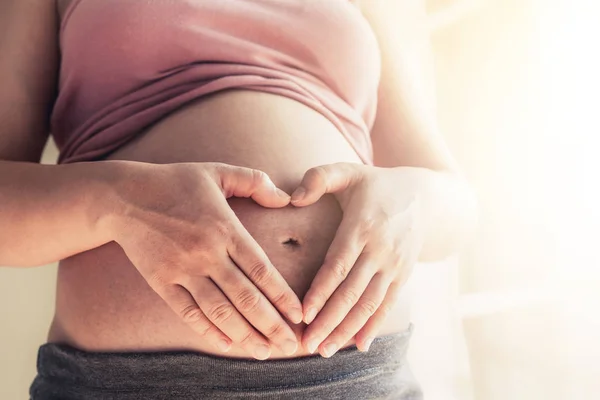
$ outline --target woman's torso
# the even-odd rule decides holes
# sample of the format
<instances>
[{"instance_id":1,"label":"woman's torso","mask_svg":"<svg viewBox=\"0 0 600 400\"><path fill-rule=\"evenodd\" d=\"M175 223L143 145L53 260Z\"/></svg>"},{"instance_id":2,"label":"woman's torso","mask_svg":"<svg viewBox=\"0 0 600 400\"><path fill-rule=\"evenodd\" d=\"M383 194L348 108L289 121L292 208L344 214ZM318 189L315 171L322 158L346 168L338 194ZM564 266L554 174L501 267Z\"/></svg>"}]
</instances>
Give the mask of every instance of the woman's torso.
<instances>
[{"instance_id":1,"label":"woman's torso","mask_svg":"<svg viewBox=\"0 0 600 400\"><path fill-rule=\"evenodd\" d=\"M300 181L305 171L313 166L343 161L360 162L358 156L334 124L322 115L304 104L278 95L246 90L228 90L193 101L150 127L127 144L111 154L108 158L158 163L215 161L261 169L269 174L276 184L290 192ZM196 336L162 301L147 285L116 244L112 243L61 261L58 276L56 313L49 337L49 341L64 342L86 350L108 351L189 349L216 354L211 346L198 340ZM263 209L247 199L231 199L230 204L243 224L262 247L293 289L302 298L321 264L342 216L337 202L329 195L313 206L301 209L290 207L279 210ZM408 326L407 303L402 297L381 334L404 330ZM228 356L247 356L241 349L234 348ZM58 0L60 9L64 10L70 0ZM304 325L294 327L298 335L302 333ZM299 245L285 244L292 237ZM301 348L297 355L307 354ZM274 350L273 357L282 357Z\"/></svg>"}]
</instances>

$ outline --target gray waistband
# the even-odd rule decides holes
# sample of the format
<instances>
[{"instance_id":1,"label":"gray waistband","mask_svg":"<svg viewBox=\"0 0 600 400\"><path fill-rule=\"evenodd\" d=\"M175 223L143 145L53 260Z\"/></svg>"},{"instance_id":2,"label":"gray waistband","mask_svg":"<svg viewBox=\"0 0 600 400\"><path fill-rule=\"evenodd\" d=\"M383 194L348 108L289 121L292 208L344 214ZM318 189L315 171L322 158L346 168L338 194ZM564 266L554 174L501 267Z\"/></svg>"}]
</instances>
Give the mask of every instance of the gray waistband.
<instances>
[{"instance_id":1,"label":"gray waistband","mask_svg":"<svg viewBox=\"0 0 600 400\"><path fill-rule=\"evenodd\" d=\"M105 353L92 353L57 344L45 344L38 351L38 376L32 386L32 393L45 386L54 390L61 388L102 392L121 393L141 391L167 391L171 393L188 390L218 392L254 392L283 391L352 380L359 380L397 371L404 365L407 348L413 326L408 331L375 339L368 352L362 353L354 347L341 350L334 357L326 359L317 355L293 359L265 361L225 358L192 352Z\"/></svg>"}]
</instances>

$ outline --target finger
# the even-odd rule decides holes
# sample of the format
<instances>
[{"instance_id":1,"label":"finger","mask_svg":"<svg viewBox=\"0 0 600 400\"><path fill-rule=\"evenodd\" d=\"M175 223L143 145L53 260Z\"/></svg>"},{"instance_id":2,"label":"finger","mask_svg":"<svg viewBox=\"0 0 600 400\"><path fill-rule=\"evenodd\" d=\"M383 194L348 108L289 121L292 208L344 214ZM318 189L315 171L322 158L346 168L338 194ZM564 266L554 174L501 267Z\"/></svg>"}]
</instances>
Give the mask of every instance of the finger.
<instances>
[{"instance_id":1,"label":"finger","mask_svg":"<svg viewBox=\"0 0 600 400\"><path fill-rule=\"evenodd\" d=\"M230 300L240 313L259 331L272 342L282 349L285 355L291 355L296 352L298 345L296 336L292 330L273 306L255 285L239 270L237 266L230 261L230 265L226 267L220 268L213 278L217 285Z\"/></svg>"},{"instance_id":2,"label":"finger","mask_svg":"<svg viewBox=\"0 0 600 400\"><path fill-rule=\"evenodd\" d=\"M264 251L240 223L234 236L232 243L228 249L229 255L236 265L241 269L254 285L260 289L271 303L284 315L293 323L301 323L303 315L302 310L302 305L298 297L278 271L272 264Z\"/></svg>"},{"instance_id":3,"label":"finger","mask_svg":"<svg viewBox=\"0 0 600 400\"><path fill-rule=\"evenodd\" d=\"M359 300L339 326L327 337L319 347L320 353L325 357L331 357L340 348L354 337L357 333L375 313L383 301L390 285L390 279L381 274L376 274ZM361 343L359 349L365 351L364 343Z\"/></svg>"},{"instance_id":4,"label":"finger","mask_svg":"<svg viewBox=\"0 0 600 400\"><path fill-rule=\"evenodd\" d=\"M238 197L249 197L262 206L272 208L278 208L287 206L290 201L290 196L278 188L274 184L266 173L259 170L241 167L237 167L224 164L219 166L217 170L220 178L220 184L224 194L228 198L233 196Z\"/></svg>"},{"instance_id":5,"label":"finger","mask_svg":"<svg viewBox=\"0 0 600 400\"><path fill-rule=\"evenodd\" d=\"M367 322L364 326L356 335L356 343L358 348L362 351L367 351L373 340L377 335L383 326L387 317L394 306L396 304L401 286L401 282L395 281L389 287L385 297L380 306L371 318Z\"/></svg>"},{"instance_id":6,"label":"finger","mask_svg":"<svg viewBox=\"0 0 600 400\"><path fill-rule=\"evenodd\" d=\"M170 285L164 287L157 292L178 316L203 338L219 350L225 352L229 351L231 347L231 340L212 323L208 319L199 307L191 294L183 287L179 285Z\"/></svg>"},{"instance_id":7,"label":"finger","mask_svg":"<svg viewBox=\"0 0 600 400\"><path fill-rule=\"evenodd\" d=\"M259 360L263 360L269 357L271 352L270 346L265 338L251 326L213 282L206 278L202 278L189 283L188 289L207 318L234 342L239 344L247 351Z\"/></svg>"},{"instance_id":8,"label":"finger","mask_svg":"<svg viewBox=\"0 0 600 400\"><path fill-rule=\"evenodd\" d=\"M330 247L325 257L324 263L317 273L304 297L303 302L304 320L307 325L311 323L333 293L350 272L364 248L366 242L364 237L358 230L354 228L353 223L347 218L343 218Z\"/></svg>"},{"instance_id":9,"label":"finger","mask_svg":"<svg viewBox=\"0 0 600 400\"><path fill-rule=\"evenodd\" d=\"M341 284L328 301L314 321L308 326L302 337L302 341L308 351L312 354L317 348L344 319L357 303L372 279L375 273L375 269L372 264L372 261L365 256L361 256L357 264L352 270L347 279Z\"/></svg>"},{"instance_id":10,"label":"finger","mask_svg":"<svg viewBox=\"0 0 600 400\"><path fill-rule=\"evenodd\" d=\"M293 192L291 201L294 206L306 206L314 203L320 199L325 193L334 193L346 189L358 179L360 175L359 173L360 165L348 163L337 163L311 168L306 172L298 188Z\"/></svg>"}]
</instances>

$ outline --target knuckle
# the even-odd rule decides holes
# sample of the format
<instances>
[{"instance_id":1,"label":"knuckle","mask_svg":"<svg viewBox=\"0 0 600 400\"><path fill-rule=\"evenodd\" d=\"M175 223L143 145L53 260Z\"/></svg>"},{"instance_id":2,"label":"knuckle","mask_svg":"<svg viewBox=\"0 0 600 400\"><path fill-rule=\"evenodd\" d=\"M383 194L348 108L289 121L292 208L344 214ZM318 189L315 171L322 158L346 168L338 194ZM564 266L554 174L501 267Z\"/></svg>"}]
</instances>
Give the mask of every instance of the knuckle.
<instances>
[{"instance_id":1,"label":"knuckle","mask_svg":"<svg viewBox=\"0 0 600 400\"><path fill-rule=\"evenodd\" d=\"M404 259L403 253L400 251L392 251L389 257L390 259L390 265L395 269L401 266L402 266Z\"/></svg>"},{"instance_id":2,"label":"knuckle","mask_svg":"<svg viewBox=\"0 0 600 400\"><path fill-rule=\"evenodd\" d=\"M153 288L163 288L171 284L173 280L170 274L166 273L164 267L154 271L148 276L147 281L149 285Z\"/></svg>"},{"instance_id":3,"label":"knuckle","mask_svg":"<svg viewBox=\"0 0 600 400\"><path fill-rule=\"evenodd\" d=\"M370 218L366 218L362 223L358 229L357 234L358 238L362 243L367 242L370 237L371 237L373 229L375 225L376 224L374 219Z\"/></svg>"},{"instance_id":4,"label":"knuckle","mask_svg":"<svg viewBox=\"0 0 600 400\"><path fill-rule=\"evenodd\" d=\"M340 293L341 299L345 304L349 306L353 306L358 301L359 297L357 293L354 290L350 289L346 289Z\"/></svg>"},{"instance_id":5,"label":"knuckle","mask_svg":"<svg viewBox=\"0 0 600 400\"><path fill-rule=\"evenodd\" d=\"M382 317L387 317L390 313L392 309L392 305L390 304L383 304L378 310Z\"/></svg>"},{"instance_id":6,"label":"knuckle","mask_svg":"<svg viewBox=\"0 0 600 400\"><path fill-rule=\"evenodd\" d=\"M321 166L317 166L312 168L308 170L306 174L306 178L314 183L323 185L326 184L327 178L327 174L325 169Z\"/></svg>"},{"instance_id":7,"label":"knuckle","mask_svg":"<svg viewBox=\"0 0 600 400\"><path fill-rule=\"evenodd\" d=\"M349 274L350 268L346 262L342 259L336 258L328 262L329 268L334 276L342 280L346 278Z\"/></svg>"},{"instance_id":8,"label":"knuckle","mask_svg":"<svg viewBox=\"0 0 600 400\"><path fill-rule=\"evenodd\" d=\"M337 335L344 338L348 338L354 336L354 332L347 326L343 324L337 327L336 330L336 335Z\"/></svg>"},{"instance_id":9,"label":"knuckle","mask_svg":"<svg viewBox=\"0 0 600 400\"><path fill-rule=\"evenodd\" d=\"M217 324L222 324L226 322L233 316L234 310L232 305L228 303L221 303L211 307L208 313L209 319L213 321Z\"/></svg>"},{"instance_id":10,"label":"knuckle","mask_svg":"<svg viewBox=\"0 0 600 400\"><path fill-rule=\"evenodd\" d=\"M285 292L282 292L272 297L272 303L276 305L283 306L289 304L293 303L292 302L289 295Z\"/></svg>"},{"instance_id":11,"label":"knuckle","mask_svg":"<svg viewBox=\"0 0 600 400\"><path fill-rule=\"evenodd\" d=\"M199 181L204 182L209 182L213 184L221 181L222 177L226 174L226 169L224 165L217 163L206 163L202 168L198 170L198 172L196 176Z\"/></svg>"},{"instance_id":12,"label":"knuckle","mask_svg":"<svg viewBox=\"0 0 600 400\"><path fill-rule=\"evenodd\" d=\"M261 297L256 291L248 289L243 289L235 296L235 302L239 310L244 313L254 312L258 307Z\"/></svg>"},{"instance_id":13,"label":"knuckle","mask_svg":"<svg viewBox=\"0 0 600 400\"><path fill-rule=\"evenodd\" d=\"M191 325L195 325L202 321L203 317L202 311L195 305L190 304L182 309L180 313L182 319L187 323Z\"/></svg>"},{"instance_id":14,"label":"knuckle","mask_svg":"<svg viewBox=\"0 0 600 400\"><path fill-rule=\"evenodd\" d=\"M402 246L400 242L394 235L390 234L380 234L373 238L373 241L377 243L379 248L382 253L386 254L395 255L400 254Z\"/></svg>"},{"instance_id":15,"label":"knuckle","mask_svg":"<svg viewBox=\"0 0 600 400\"><path fill-rule=\"evenodd\" d=\"M260 170L254 169L251 170L252 177L252 181L254 185L259 186L265 183L270 181L268 175L264 172Z\"/></svg>"},{"instance_id":16,"label":"knuckle","mask_svg":"<svg viewBox=\"0 0 600 400\"><path fill-rule=\"evenodd\" d=\"M222 163L218 162L209 162L201 164L203 165L202 171L205 172L220 174L223 174L231 170L231 167L227 164Z\"/></svg>"},{"instance_id":17,"label":"knuckle","mask_svg":"<svg viewBox=\"0 0 600 400\"><path fill-rule=\"evenodd\" d=\"M203 326L196 327L196 331L200 337L208 338L214 335L215 333L214 329L212 326L208 325L207 326L201 325Z\"/></svg>"},{"instance_id":18,"label":"knuckle","mask_svg":"<svg viewBox=\"0 0 600 400\"><path fill-rule=\"evenodd\" d=\"M255 336L253 331L249 329L247 329L243 334L239 343L243 345L247 345L251 343L253 340Z\"/></svg>"},{"instance_id":19,"label":"knuckle","mask_svg":"<svg viewBox=\"0 0 600 400\"><path fill-rule=\"evenodd\" d=\"M372 235L374 240L378 242L382 248L389 249L391 250L394 247L396 247L396 237L398 236L393 233L388 231L384 231L385 223L379 221L378 226L378 230Z\"/></svg>"},{"instance_id":20,"label":"knuckle","mask_svg":"<svg viewBox=\"0 0 600 400\"><path fill-rule=\"evenodd\" d=\"M265 332L266 336L270 338L275 337L281 336L284 332L285 329L283 325L279 324L275 324L268 328Z\"/></svg>"},{"instance_id":21,"label":"knuckle","mask_svg":"<svg viewBox=\"0 0 600 400\"><path fill-rule=\"evenodd\" d=\"M261 260L255 262L250 268L248 272L248 276L250 280L257 284L267 283L271 278L272 272L266 262Z\"/></svg>"},{"instance_id":22,"label":"knuckle","mask_svg":"<svg viewBox=\"0 0 600 400\"><path fill-rule=\"evenodd\" d=\"M371 299L362 299L359 303L359 309L362 314L368 317L372 316L377 310L378 306L377 302L376 302Z\"/></svg>"}]
</instances>

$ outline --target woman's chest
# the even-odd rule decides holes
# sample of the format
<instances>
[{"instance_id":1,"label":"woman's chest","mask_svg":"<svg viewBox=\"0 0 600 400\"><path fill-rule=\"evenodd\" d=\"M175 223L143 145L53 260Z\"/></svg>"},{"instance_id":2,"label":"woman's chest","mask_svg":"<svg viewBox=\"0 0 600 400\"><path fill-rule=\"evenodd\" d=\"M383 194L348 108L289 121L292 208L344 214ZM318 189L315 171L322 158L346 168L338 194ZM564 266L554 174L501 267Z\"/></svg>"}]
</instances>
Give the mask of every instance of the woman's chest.
<instances>
[{"instance_id":1,"label":"woman's chest","mask_svg":"<svg viewBox=\"0 0 600 400\"><path fill-rule=\"evenodd\" d=\"M280 71L304 81L326 86L349 103L357 106L365 102L377 88L379 73L379 56L377 42L370 27L357 8L346 0L72 0L56 0L62 17L61 30L62 72L73 79L96 80L113 88L132 83L143 85L190 66L222 63L226 64L249 65Z\"/></svg>"}]
</instances>

